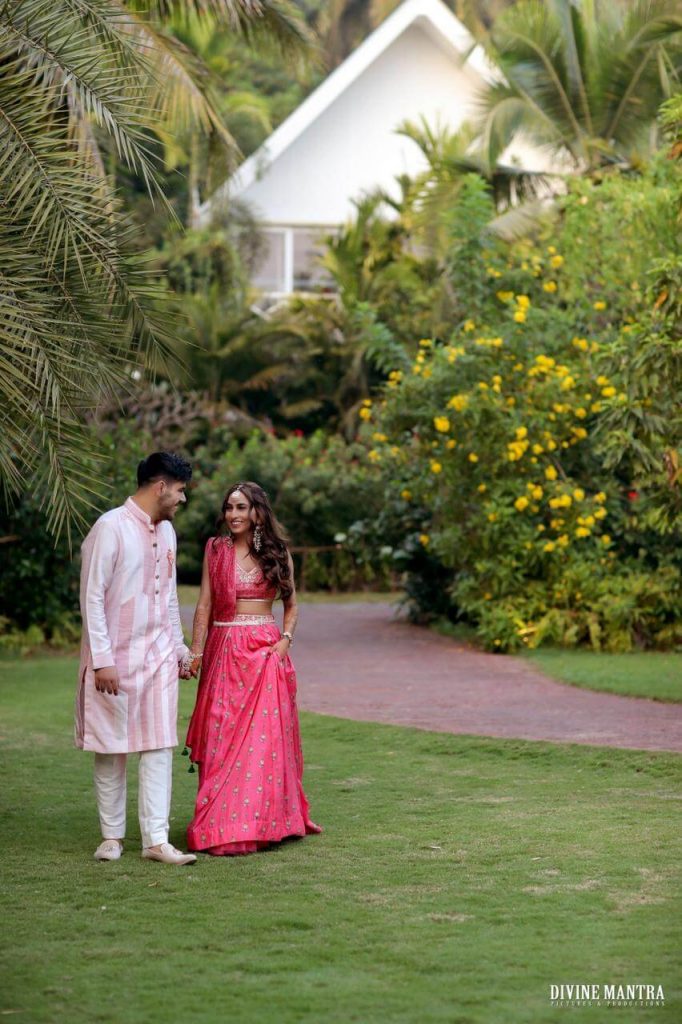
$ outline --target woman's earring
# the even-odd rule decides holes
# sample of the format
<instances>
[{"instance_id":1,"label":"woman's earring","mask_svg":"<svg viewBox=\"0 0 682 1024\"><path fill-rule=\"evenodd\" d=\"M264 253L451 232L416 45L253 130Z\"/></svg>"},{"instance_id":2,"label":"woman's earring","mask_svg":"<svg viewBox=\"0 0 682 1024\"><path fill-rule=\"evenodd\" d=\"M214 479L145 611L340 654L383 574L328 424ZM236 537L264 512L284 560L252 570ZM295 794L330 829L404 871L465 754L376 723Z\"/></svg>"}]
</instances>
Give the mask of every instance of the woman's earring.
<instances>
[{"instance_id":1,"label":"woman's earring","mask_svg":"<svg viewBox=\"0 0 682 1024\"><path fill-rule=\"evenodd\" d=\"M253 536L253 545L254 549L257 553L261 550L262 542L262 533L260 525L256 525Z\"/></svg>"}]
</instances>

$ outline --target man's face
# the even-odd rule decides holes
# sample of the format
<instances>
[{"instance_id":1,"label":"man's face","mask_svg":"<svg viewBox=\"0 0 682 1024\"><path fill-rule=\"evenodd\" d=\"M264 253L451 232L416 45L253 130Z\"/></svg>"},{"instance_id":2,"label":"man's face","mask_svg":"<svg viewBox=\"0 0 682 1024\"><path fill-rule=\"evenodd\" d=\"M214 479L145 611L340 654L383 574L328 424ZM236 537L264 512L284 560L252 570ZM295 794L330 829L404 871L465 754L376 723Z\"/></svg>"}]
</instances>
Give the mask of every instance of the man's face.
<instances>
[{"instance_id":1,"label":"man's face","mask_svg":"<svg viewBox=\"0 0 682 1024\"><path fill-rule=\"evenodd\" d=\"M168 520L172 521L175 515L178 506L185 503L187 499L186 494L186 483L178 481L167 481L161 480L155 485L157 489L157 510L156 521Z\"/></svg>"}]
</instances>

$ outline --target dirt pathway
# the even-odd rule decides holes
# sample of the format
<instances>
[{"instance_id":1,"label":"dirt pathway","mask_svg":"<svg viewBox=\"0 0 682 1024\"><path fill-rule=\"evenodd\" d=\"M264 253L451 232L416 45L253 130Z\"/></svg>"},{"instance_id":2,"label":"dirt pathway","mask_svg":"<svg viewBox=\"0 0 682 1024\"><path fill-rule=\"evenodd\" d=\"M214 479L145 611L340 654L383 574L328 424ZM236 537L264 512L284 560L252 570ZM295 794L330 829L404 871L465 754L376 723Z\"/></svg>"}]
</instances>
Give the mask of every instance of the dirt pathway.
<instances>
[{"instance_id":1,"label":"dirt pathway","mask_svg":"<svg viewBox=\"0 0 682 1024\"><path fill-rule=\"evenodd\" d=\"M358 720L374 721L452 733L682 752L682 706L585 690L551 680L522 659L478 652L395 618L395 611L389 604L303 604L293 655L299 682L299 706L305 710Z\"/></svg>"}]
</instances>

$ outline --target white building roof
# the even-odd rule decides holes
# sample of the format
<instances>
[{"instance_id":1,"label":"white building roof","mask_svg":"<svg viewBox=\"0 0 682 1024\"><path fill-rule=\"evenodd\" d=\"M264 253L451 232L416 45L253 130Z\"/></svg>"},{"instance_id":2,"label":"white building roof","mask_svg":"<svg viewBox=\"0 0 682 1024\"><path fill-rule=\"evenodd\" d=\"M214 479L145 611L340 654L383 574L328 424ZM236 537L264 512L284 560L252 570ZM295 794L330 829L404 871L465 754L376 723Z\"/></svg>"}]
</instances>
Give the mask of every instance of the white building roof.
<instances>
[{"instance_id":1,"label":"white building roof","mask_svg":"<svg viewBox=\"0 0 682 1024\"><path fill-rule=\"evenodd\" d=\"M353 213L353 200L377 186L395 192L395 175L418 173L425 164L417 144L395 132L400 122L424 117L431 125L439 124L453 131L474 114L477 93L484 84L501 77L465 27L440 0L406 0L303 102L241 166L218 192L247 201L264 223L274 225L333 225L343 223ZM202 207L203 216L208 219L212 199Z\"/></svg>"}]
</instances>

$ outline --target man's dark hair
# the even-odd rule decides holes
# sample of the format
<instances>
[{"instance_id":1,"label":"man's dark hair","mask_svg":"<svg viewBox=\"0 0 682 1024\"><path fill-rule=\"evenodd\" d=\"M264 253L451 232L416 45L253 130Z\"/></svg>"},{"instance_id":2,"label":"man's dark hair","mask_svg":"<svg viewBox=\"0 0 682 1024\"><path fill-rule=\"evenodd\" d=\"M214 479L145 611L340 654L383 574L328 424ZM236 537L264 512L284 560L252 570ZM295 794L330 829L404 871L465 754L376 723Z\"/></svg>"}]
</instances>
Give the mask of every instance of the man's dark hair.
<instances>
[{"instance_id":1,"label":"man's dark hair","mask_svg":"<svg viewBox=\"0 0 682 1024\"><path fill-rule=\"evenodd\" d=\"M137 482L139 487L158 480L189 482L192 476L192 468L189 462L177 454L169 452L154 452L139 463L137 470Z\"/></svg>"}]
</instances>

